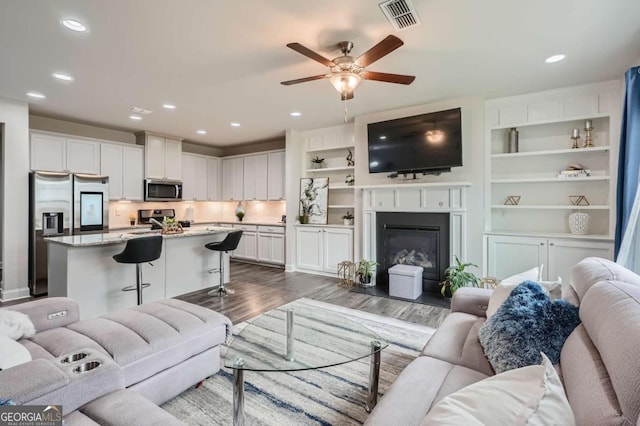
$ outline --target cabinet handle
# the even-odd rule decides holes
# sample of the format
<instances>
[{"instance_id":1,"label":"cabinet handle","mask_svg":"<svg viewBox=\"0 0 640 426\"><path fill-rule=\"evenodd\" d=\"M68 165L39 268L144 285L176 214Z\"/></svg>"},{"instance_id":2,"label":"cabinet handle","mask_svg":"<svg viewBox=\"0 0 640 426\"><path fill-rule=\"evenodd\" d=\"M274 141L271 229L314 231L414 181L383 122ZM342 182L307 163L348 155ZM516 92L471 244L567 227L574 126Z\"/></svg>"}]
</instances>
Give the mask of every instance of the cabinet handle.
<instances>
[{"instance_id":1,"label":"cabinet handle","mask_svg":"<svg viewBox=\"0 0 640 426\"><path fill-rule=\"evenodd\" d=\"M539 244L542 246L546 245L542 242Z\"/></svg>"},{"instance_id":2,"label":"cabinet handle","mask_svg":"<svg viewBox=\"0 0 640 426\"><path fill-rule=\"evenodd\" d=\"M554 243L549 243L549 246L554 246Z\"/></svg>"}]
</instances>

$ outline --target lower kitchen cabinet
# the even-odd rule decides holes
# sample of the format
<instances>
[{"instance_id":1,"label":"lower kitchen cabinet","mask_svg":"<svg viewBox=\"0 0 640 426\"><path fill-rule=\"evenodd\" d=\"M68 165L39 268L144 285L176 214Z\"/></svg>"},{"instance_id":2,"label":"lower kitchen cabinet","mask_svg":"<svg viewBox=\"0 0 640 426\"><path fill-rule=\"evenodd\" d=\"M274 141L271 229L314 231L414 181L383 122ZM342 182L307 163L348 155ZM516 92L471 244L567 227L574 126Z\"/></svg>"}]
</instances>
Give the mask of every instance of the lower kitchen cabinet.
<instances>
[{"instance_id":1,"label":"lower kitchen cabinet","mask_svg":"<svg viewBox=\"0 0 640 426\"><path fill-rule=\"evenodd\" d=\"M233 253L233 258L241 260L245 260L263 263L268 263L281 265L285 265L285 232L284 227L278 226L273 226L234 224L233 228L237 230L242 230L243 234L237 248Z\"/></svg>"},{"instance_id":2,"label":"lower kitchen cabinet","mask_svg":"<svg viewBox=\"0 0 640 426\"><path fill-rule=\"evenodd\" d=\"M314 271L333 274L337 273L338 264L344 260L353 261L353 232L352 228L323 226L306 226L302 225L296 227L296 267L301 270Z\"/></svg>"},{"instance_id":3,"label":"lower kitchen cabinet","mask_svg":"<svg viewBox=\"0 0 640 426\"><path fill-rule=\"evenodd\" d=\"M234 258L249 260L257 260L257 225L233 225L234 229L238 229L243 231L243 233L237 248L233 253Z\"/></svg>"},{"instance_id":4,"label":"lower kitchen cabinet","mask_svg":"<svg viewBox=\"0 0 640 426\"><path fill-rule=\"evenodd\" d=\"M542 277L545 280L555 280L560 276L563 282L569 283L571 278L571 268L578 262L586 257L595 256L609 259L613 259L613 242L584 238L553 238L518 236L494 235L487 235L485 238L487 254L486 270L488 275L502 279L537 266L544 265Z\"/></svg>"}]
</instances>

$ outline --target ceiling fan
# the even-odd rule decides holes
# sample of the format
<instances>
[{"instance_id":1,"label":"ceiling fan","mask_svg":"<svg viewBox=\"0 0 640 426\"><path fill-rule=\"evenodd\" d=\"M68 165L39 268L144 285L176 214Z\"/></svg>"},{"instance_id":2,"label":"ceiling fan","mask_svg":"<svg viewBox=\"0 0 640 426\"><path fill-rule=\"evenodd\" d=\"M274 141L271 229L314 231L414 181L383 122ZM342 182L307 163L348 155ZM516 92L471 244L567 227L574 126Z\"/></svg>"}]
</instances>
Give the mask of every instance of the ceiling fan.
<instances>
[{"instance_id":1,"label":"ceiling fan","mask_svg":"<svg viewBox=\"0 0 640 426\"><path fill-rule=\"evenodd\" d=\"M402 41L396 36L390 35L356 59L349 55L354 45L349 41L343 41L337 44L344 55L330 60L298 43L287 44L288 47L328 67L330 73L281 82L284 85L290 85L327 78L340 94L342 100L352 99L354 95L354 90L362 80L371 80L408 85L414 81L415 76L368 71L364 68L404 45Z\"/></svg>"}]
</instances>

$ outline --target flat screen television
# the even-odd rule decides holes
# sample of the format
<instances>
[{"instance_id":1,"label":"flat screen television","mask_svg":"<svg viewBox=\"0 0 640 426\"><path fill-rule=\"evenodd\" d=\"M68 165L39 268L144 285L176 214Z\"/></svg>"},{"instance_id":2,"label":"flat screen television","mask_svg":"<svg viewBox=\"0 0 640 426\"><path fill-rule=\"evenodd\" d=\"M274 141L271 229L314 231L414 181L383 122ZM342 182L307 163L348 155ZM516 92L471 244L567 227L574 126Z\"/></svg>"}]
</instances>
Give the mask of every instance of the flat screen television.
<instances>
[{"instance_id":1,"label":"flat screen television","mask_svg":"<svg viewBox=\"0 0 640 426\"><path fill-rule=\"evenodd\" d=\"M446 171L450 171L451 167L462 166L462 151L461 108L454 109L368 124L368 138L369 172L374 173L390 172L407 173L436 173Z\"/></svg>"}]
</instances>

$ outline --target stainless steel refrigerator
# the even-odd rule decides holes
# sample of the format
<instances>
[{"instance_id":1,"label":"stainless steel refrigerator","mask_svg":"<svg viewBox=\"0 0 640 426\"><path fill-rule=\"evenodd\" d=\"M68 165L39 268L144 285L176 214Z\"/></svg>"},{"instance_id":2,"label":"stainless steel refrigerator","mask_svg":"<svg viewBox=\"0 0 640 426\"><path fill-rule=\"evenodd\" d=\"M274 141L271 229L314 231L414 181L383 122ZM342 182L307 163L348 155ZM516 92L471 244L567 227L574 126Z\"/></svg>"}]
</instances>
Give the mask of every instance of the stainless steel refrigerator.
<instances>
[{"instance_id":1,"label":"stainless steel refrigerator","mask_svg":"<svg viewBox=\"0 0 640 426\"><path fill-rule=\"evenodd\" d=\"M29 212L30 216L29 245L29 286L31 295L38 296L47 294L48 257L46 237L108 232L109 208L108 176L43 172L30 172L30 199Z\"/></svg>"}]
</instances>

